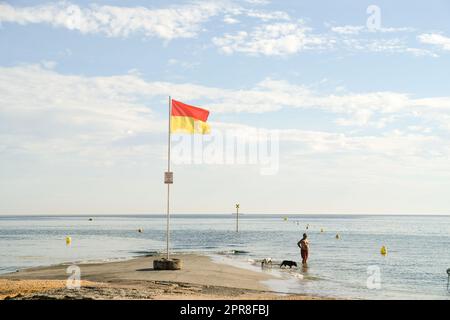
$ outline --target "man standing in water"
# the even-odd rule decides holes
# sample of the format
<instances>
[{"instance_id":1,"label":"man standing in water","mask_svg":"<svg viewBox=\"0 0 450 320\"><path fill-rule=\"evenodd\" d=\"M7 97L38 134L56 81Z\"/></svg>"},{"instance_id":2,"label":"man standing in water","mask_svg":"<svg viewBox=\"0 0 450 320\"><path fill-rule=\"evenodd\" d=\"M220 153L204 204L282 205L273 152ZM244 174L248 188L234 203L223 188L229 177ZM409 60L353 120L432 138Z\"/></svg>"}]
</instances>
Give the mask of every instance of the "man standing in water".
<instances>
[{"instance_id":1,"label":"man standing in water","mask_svg":"<svg viewBox=\"0 0 450 320\"><path fill-rule=\"evenodd\" d=\"M297 244L301 251L302 262L303 266L306 266L308 257L309 249L309 243L307 239L307 234L305 233L304 232L303 237Z\"/></svg>"}]
</instances>

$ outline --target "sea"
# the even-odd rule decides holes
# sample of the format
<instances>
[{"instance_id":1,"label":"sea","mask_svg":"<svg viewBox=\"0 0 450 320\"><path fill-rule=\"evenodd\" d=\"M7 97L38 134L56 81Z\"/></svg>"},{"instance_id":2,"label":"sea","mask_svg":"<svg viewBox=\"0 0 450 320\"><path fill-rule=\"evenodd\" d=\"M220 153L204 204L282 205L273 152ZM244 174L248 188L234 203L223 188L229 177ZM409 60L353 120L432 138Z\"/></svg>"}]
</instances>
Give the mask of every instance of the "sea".
<instances>
[{"instance_id":1,"label":"sea","mask_svg":"<svg viewBox=\"0 0 450 320\"><path fill-rule=\"evenodd\" d=\"M236 232L236 220L234 214L171 215L170 249L172 253L198 253L210 256L215 261L272 274L274 278L265 284L281 295L295 293L339 298L366 299L450 299L449 277L450 259L450 216L418 215L283 215L239 214L239 232ZM14 272L19 269L63 263L70 264L93 262L115 261L166 252L166 215L119 215L42 215L38 216L10 215L0 216L0 273ZM306 232L311 245L307 269L301 266L299 249L296 244ZM283 269L278 266L282 260L295 260L300 267ZM272 259L272 266L261 267L261 261L266 258ZM383 246L387 249L387 255L380 254ZM68 236L71 240L70 244L65 243Z\"/></svg>"}]
</instances>

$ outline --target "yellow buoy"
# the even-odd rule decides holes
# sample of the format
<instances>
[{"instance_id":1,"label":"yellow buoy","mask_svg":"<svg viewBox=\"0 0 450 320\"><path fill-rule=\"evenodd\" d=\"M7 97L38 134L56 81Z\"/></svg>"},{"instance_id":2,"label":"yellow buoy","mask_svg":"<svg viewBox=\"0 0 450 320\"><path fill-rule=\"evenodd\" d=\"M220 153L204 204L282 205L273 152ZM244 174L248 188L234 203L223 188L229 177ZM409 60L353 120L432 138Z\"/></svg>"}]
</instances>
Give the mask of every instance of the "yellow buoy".
<instances>
[{"instance_id":1,"label":"yellow buoy","mask_svg":"<svg viewBox=\"0 0 450 320\"><path fill-rule=\"evenodd\" d=\"M340 235L338 234L336 234L336 239L340 239Z\"/></svg>"},{"instance_id":2,"label":"yellow buoy","mask_svg":"<svg viewBox=\"0 0 450 320\"><path fill-rule=\"evenodd\" d=\"M322 227L320 231L322 234L324 231Z\"/></svg>"},{"instance_id":3,"label":"yellow buoy","mask_svg":"<svg viewBox=\"0 0 450 320\"><path fill-rule=\"evenodd\" d=\"M289 219L286 217L284 217L284 221L287 221Z\"/></svg>"},{"instance_id":4,"label":"yellow buoy","mask_svg":"<svg viewBox=\"0 0 450 320\"><path fill-rule=\"evenodd\" d=\"M386 246L382 246L380 250L381 255L385 256L386 254L387 256L387 247Z\"/></svg>"},{"instance_id":5,"label":"yellow buoy","mask_svg":"<svg viewBox=\"0 0 450 320\"><path fill-rule=\"evenodd\" d=\"M66 239L66 245L70 245L71 243L71 237L67 236Z\"/></svg>"}]
</instances>

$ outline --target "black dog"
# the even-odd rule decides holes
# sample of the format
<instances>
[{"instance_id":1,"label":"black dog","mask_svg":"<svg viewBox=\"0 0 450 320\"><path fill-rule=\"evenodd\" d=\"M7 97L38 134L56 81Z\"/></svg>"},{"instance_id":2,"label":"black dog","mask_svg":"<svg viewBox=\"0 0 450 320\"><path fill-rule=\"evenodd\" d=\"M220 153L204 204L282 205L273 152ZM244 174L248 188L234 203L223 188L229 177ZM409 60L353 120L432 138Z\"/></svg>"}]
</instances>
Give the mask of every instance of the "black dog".
<instances>
[{"instance_id":1,"label":"black dog","mask_svg":"<svg viewBox=\"0 0 450 320\"><path fill-rule=\"evenodd\" d=\"M281 264L280 263L280 268L289 266L291 269L293 266L297 267L297 263L295 261L283 260Z\"/></svg>"}]
</instances>

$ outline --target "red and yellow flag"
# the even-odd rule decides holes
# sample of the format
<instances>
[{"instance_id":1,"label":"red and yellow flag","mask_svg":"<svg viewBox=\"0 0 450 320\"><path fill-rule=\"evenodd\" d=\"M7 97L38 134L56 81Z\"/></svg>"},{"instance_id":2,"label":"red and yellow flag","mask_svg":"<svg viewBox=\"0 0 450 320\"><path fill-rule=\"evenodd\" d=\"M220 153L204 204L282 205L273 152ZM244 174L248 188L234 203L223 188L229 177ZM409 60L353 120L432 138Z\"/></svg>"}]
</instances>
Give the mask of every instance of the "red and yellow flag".
<instances>
[{"instance_id":1,"label":"red and yellow flag","mask_svg":"<svg viewBox=\"0 0 450 320\"><path fill-rule=\"evenodd\" d=\"M207 110L185 104L181 102L172 99L171 122L171 127L170 129L172 133L184 133L193 134L197 133L202 134L206 134L210 133L210 127L206 122L209 115L209 111Z\"/></svg>"}]
</instances>

